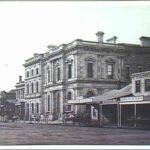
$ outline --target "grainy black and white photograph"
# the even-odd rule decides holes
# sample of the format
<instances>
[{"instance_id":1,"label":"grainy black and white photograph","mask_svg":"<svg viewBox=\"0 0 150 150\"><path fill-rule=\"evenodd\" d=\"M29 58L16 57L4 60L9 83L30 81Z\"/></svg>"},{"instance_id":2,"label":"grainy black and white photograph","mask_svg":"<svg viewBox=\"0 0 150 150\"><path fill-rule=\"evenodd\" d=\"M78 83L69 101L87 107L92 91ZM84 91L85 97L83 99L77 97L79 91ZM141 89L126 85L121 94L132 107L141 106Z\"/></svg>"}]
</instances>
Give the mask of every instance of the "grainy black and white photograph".
<instances>
[{"instance_id":1,"label":"grainy black and white photograph","mask_svg":"<svg viewBox=\"0 0 150 150\"><path fill-rule=\"evenodd\" d=\"M73 147L78 145L83 146L101 146L128 145L132 146L137 145L141 146L150 145L150 18L150 1L83 1L0 1L0 146L35 146L40 145L45 146L60 145Z\"/></svg>"}]
</instances>

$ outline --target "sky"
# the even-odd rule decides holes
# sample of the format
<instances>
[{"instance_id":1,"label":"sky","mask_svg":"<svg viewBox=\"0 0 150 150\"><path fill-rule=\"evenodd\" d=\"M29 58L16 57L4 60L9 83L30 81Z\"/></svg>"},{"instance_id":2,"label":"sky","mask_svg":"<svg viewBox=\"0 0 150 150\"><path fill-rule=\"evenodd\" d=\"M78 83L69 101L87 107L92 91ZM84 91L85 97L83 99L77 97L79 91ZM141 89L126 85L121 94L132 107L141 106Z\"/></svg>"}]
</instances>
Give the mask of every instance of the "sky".
<instances>
[{"instance_id":1,"label":"sky","mask_svg":"<svg viewBox=\"0 0 150 150\"><path fill-rule=\"evenodd\" d=\"M22 75L24 80L24 74L25 74L23 65L25 60L33 56L34 53L44 53L48 51L47 46L51 44L58 45L68 43L76 39L80 39L92 41L97 41L95 33L98 31L102 31L105 33L104 37L104 41L109 38L113 36L118 36L117 43L129 43L140 44L139 38L142 36L150 36L150 1L137 1L133 2L129 1L125 2L114 1L110 2L98 1L93 2L89 1L85 2L73 1L60 2L48 1L21 1L23 2L15 1L0 1L0 91L4 90L8 91L15 88L15 84L19 81L19 75Z\"/></svg>"}]
</instances>

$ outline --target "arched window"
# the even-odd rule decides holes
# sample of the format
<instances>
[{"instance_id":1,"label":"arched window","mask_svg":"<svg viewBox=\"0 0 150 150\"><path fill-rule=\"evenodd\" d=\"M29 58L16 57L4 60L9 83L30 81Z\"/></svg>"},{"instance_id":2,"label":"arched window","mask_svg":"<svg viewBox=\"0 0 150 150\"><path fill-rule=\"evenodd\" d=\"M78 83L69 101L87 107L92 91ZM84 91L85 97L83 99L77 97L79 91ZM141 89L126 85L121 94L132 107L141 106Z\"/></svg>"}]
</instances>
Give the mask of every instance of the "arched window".
<instances>
[{"instance_id":1,"label":"arched window","mask_svg":"<svg viewBox=\"0 0 150 150\"><path fill-rule=\"evenodd\" d=\"M87 97L91 97L95 95L94 94L92 91L88 91L87 93Z\"/></svg>"},{"instance_id":2,"label":"arched window","mask_svg":"<svg viewBox=\"0 0 150 150\"><path fill-rule=\"evenodd\" d=\"M40 91L39 90L38 82L36 82L36 92Z\"/></svg>"},{"instance_id":3,"label":"arched window","mask_svg":"<svg viewBox=\"0 0 150 150\"><path fill-rule=\"evenodd\" d=\"M34 85L35 84L31 83L31 93L35 92L34 91Z\"/></svg>"},{"instance_id":4,"label":"arched window","mask_svg":"<svg viewBox=\"0 0 150 150\"><path fill-rule=\"evenodd\" d=\"M72 93L70 92L68 92L68 100L71 100L72 98Z\"/></svg>"},{"instance_id":5,"label":"arched window","mask_svg":"<svg viewBox=\"0 0 150 150\"><path fill-rule=\"evenodd\" d=\"M29 84L27 84L27 94L29 94Z\"/></svg>"},{"instance_id":6,"label":"arched window","mask_svg":"<svg viewBox=\"0 0 150 150\"><path fill-rule=\"evenodd\" d=\"M32 113L34 113L34 103L32 103Z\"/></svg>"}]
</instances>

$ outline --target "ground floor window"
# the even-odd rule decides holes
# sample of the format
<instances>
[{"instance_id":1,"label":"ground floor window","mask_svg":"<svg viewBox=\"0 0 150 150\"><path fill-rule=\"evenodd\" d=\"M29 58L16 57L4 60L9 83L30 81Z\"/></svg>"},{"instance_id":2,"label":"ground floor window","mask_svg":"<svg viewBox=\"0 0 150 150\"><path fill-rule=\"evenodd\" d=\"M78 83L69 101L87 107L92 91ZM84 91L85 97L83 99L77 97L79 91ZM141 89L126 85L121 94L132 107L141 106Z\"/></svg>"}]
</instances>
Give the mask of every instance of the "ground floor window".
<instances>
[{"instance_id":1,"label":"ground floor window","mask_svg":"<svg viewBox=\"0 0 150 150\"><path fill-rule=\"evenodd\" d=\"M36 112L39 113L39 103L37 103L36 106Z\"/></svg>"}]
</instances>

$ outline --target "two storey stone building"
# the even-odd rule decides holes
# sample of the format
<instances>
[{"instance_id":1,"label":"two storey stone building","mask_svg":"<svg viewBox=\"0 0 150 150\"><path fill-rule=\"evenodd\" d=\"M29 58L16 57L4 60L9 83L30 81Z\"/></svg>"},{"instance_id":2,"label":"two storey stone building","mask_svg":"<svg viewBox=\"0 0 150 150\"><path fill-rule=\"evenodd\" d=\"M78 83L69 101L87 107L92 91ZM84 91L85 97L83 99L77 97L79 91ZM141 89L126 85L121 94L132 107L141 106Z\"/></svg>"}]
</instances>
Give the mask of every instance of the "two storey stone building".
<instances>
[{"instance_id":1,"label":"two storey stone building","mask_svg":"<svg viewBox=\"0 0 150 150\"><path fill-rule=\"evenodd\" d=\"M31 58L25 61L25 74L26 74L24 83L25 85L25 89L26 117L36 113L48 115L50 119L55 120L60 119L64 111L72 110L76 113L82 111L82 112L86 111L91 112L91 106L87 105L81 106L68 104L68 100L75 100L81 97L89 97L103 94L105 92L114 89L119 89L127 85L130 81L130 74L137 72L145 71L150 69L149 61L150 59L150 41L148 37L140 37L141 45L125 44L116 44L117 37L113 37L108 39L106 43L103 42L103 32L97 32L96 34L98 38L97 42L90 41L86 41L79 39L75 40L68 44L63 44L59 46L49 45L48 47L49 51L45 53L41 54L36 54Z\"/></svg>"}]
</instances>

